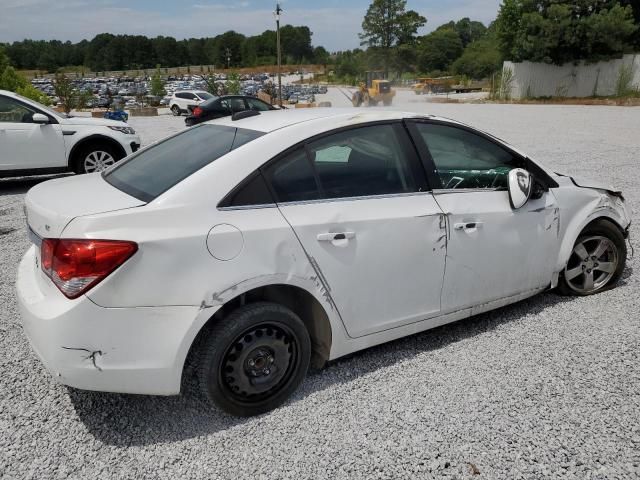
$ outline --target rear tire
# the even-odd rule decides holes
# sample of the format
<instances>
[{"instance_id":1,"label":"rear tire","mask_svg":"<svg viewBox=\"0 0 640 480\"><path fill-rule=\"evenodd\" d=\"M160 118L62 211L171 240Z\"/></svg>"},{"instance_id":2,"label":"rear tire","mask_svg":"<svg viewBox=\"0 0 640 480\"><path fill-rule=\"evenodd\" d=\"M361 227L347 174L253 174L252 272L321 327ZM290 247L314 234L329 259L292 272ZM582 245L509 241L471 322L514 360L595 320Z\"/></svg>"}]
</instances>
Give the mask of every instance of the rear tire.
<instances>
[{"instance_id":1,"label":"rear tire","mask_svg":"<svg viewBox=\"0 0 640 480\"><path fill-rule=\"evenodd\" d=\"M171 111L174 116L179 116L181 115L181 111L178 105L174 105L171 107Z\"/></svg>"},{"instance_id":2,"label":"rear tire","mask_svg":"<svg viewBox=\"0 0 640 480\"><path fill-rule=\"evenodd\" d=\"M625 267L627 252L625 240L623 235L619 228L607 220L597 220L585 228L576 241L564 270L560 276L557 291L563 295L585 296L596 294L614 287L619 280Z\"/></svg>"},{"instance_id":3,"label":"rear tire","mask_svg":"<svg viewBox=\"0 0 640 480\"><path fill-rule=\"evenodd\" d=\"M123 158L123 153L113 146L105 142L94 142L81 147L75 155L75 159L73 165L73 169L76 174L94 173L102 171L114 164Z\"/></svg>"},{"instance_id":4,"label":"rear tire","mask_svg":"<svg viewBox=\"0 0 640 480\"><path fill-rule=\"evenodd\" d=\"M308 331L298 316L289 309L274 303L261 302L247 305L239 308L214 325L201 347L197 365L200 388L205 398L222 410L235 416L252 416L267 412L283 404L303 381L309 366L311 347Z\"/></svg>"}]
</instances>

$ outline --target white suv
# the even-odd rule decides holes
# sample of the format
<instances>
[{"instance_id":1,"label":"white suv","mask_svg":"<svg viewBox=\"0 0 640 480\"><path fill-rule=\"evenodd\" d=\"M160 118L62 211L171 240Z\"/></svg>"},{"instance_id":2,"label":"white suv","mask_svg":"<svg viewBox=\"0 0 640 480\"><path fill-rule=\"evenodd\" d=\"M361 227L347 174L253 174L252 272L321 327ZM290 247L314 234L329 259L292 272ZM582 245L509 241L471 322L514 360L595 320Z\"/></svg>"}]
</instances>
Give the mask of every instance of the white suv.
<instances>
[{"instance_id":1,"label":"white suv","mask_svg":"<svg viewBox=\"0 0 640 480\"><path fill-rule=\"evenodd\" d=\"M55 111L43 105L8 91L0 90L0 177L55 173L67 171L73 171L77 173L88 173L102 170L135 151L140 147L140 139L129 125L123 122L104 119L73 117Z\"/></svg>"},{"instance_id":2,"label":"white suv","mask_svg":"<svg viewBox=\"0 0 640 480\"><path fill-rule=\"evenodd\" d=\"M207 100L213 98L213 95L205 91L177 91L170 97L169 106L173 114L176 116L189 112L189 107L193 107L196 106L202 102Z\"/></svg>"}]
</instances>

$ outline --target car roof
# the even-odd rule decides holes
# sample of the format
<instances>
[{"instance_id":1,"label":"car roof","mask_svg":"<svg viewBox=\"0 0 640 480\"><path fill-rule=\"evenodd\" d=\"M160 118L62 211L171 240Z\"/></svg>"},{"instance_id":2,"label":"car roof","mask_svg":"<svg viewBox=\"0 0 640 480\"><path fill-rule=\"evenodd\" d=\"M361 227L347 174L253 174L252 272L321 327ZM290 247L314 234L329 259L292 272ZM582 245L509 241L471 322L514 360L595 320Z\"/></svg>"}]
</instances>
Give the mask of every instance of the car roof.
<instances>
[{"instance_id":1,"label":"car roof","mask_svg":"<svg viewBox=\"0 0 640 480\"><path fill-rule=\"evenodd\" d=\"M336 119L336 124L355 124L379 121L398 120L405 118L436 118L430 115L383 109L341 108L307 108L301 109L276 110L263 112L257 115L237 120L227 117L210 121L204 123L220 124L268 133L277 130L305 122L315 123L328 118ZM453 123L451 120L441 119Z\"/></svg>"}]
</instances>

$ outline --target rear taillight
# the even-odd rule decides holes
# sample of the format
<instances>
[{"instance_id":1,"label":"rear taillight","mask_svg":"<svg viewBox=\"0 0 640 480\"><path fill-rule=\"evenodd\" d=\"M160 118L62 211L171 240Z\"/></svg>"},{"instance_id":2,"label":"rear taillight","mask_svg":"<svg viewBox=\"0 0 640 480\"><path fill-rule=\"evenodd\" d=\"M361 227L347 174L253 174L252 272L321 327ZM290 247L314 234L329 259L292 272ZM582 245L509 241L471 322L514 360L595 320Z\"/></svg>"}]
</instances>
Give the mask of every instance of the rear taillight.
<instances>
[{"instance_id":1,"label":"rear taillight","mask_svg":"<svg viewBox=\"0 0 640 480\"><path fill-rule=\"evenodd\" d=\"M194 116L198 117L202 115L203 111L201 107L196 106L192 111L193 116Z\"/></svg>"},{"instance_id":2,"label":"rear taillight","mask_svg":"<svg viewBox=\"0 0 640 480\"><path fill-rule=\"evenodd\" d=\"M41 247L41 263L42 269L64 295L71 299L76 298L92 288L120 266L138 250L135 242L111 240L73 239L43 239Z\"/></svg>"}]
</instances>

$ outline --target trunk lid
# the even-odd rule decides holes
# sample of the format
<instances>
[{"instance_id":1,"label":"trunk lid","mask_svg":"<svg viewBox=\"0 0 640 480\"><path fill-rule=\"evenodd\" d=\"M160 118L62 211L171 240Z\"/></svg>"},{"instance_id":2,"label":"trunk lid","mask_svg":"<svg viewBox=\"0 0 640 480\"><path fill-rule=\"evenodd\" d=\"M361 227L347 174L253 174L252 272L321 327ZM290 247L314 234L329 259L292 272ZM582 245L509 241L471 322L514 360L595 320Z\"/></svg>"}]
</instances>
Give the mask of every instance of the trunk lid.
<instances>
[{"instance_id":1,"label":"trunk lid","mask_svg":"<svg viewBox=\"0 0 640 480\"><path fill-rule=\"evenodd\" d=\"M39 184L29 190L25 199L25 209L29 226L40 238L59 238L70 221L76 217L142 206L146 203L129 195L112 186L103 179L100 173L78 175L47 181Z\"/></svg>"}]
</instances>

